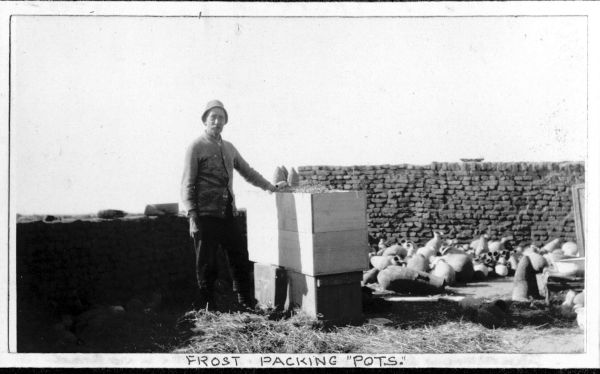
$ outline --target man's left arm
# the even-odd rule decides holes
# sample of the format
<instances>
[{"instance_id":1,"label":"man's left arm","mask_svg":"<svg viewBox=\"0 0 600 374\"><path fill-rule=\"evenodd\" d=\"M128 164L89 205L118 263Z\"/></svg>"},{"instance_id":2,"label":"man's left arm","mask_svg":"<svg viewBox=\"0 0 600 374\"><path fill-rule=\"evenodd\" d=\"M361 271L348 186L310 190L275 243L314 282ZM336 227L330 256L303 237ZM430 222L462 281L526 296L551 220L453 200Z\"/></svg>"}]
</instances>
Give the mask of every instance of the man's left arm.
<instances>
[{"instance_id":1,"label":"man's left arm","mask_svg":"<svg viewBox=\"0 0 600 374\"><path fill-rule=\"evenodd\" d=\"M277 188L267 180L259 173L250 166L239 153L236 148L232 146L233 150L233 155L234 167L247 181L253 185L265 190L273 192L277 190Z\"/></svg>"}]
</instances>

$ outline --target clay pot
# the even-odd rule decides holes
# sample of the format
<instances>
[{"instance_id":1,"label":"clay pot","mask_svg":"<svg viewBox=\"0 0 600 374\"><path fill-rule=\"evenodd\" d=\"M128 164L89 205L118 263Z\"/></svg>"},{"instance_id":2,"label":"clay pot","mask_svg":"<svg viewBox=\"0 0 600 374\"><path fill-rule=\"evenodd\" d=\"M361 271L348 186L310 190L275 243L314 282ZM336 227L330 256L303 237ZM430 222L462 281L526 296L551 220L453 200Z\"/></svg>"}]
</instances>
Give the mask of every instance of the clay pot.
<instances>
[{"instance_id":1,"label":"clay pot","mask_svg":"<svg viewBox=\"0 0 600 374\"><path fill-rule=\"evenodd\" d=\"M575 291L571 290L570 290L565 294L565 298L562 304L562 306L572 308L573 306L573 301L575 297L577 294Z\"/></svg>"},{"instance_id":2,"label":"clay pot","mask_svg":"<svg viewBox=\"0 0 600 374\"><path fill-rule=\"evenodd\" d=\"M578 250L577 244L574 242L570 241L563 243L563 244L561 248L563 253L568 256L577 256Z\"/></svg>"},{"instance_id":3,"label":"clay pot","mask_svg":"<svg viewBox=\"0 0 600 374\"><path fill-rule=\"evenodd\" d=\"M543 269L544 267L548 266L547 260L540 254L535 252L528 252L524 254L526 255L525 256L529 257L532 266L536 273L540 273Z\"/></svg>"},{"instance_id":4,"label":"clay pot","mask_svg":"<svg viewBox=\"0 0 600 374\"><path fill-rule=\"evenodd\" d=\"M276 167L276 168L274 172L272 180L272 184L275 185L280 182L285 181L286 181L286 178L284 172L281 168L282 167Z\"/></svg>"},{"instance_id":5,"label":"clay pot","mask_svg":"<svg viewBox=\"0 0 600 374\"><path fill-rule=\"evenodd\" d=\"M576 318L578 325L581 329L585 330L586 321L585 314L585 307L578 307L573 310L577 313L577 318Z\"/></svg>"},{"instance_id":6,"label":"clay pot","mask_svg":"<svg viewBox=\"0 0 600 374\"><path fill-rule=\"evenodd\" d=\"M417 251L416 245L412 242L408 242L405 247L407 250L407 257L411 257L415 255Z\"/></svg>"},{"instance_id":7,"label":"clay pot","mask_svg":"<svg viewBox=\"0 0 600 374\"><path fill-rule=\"evenodd\" d=\"M383 270L384 269L388 266L392 264L393 258L393 256L373 256L370 258L370 262L373 267L379 270Z\"/></svg>"},{"instance_id":8,"label":"clay pot","mask_svg":"<svg viewBox=\"0 0 600 374\"><path fill-rule=\"evenodd\" d=\"M378 283L383 289L401 293L424 294L441 292L445 288L445 283L444 279L431 275L427 273L418 271L410 268L397 266L390 266L379 273L377 277Z\"/></svg>"},{"instance_id":9,"label":"clay pot","mask_svg":"<svg viewBox=\"0 0 600 374\"><path fill-rule=\"evenodd\" d=\"M514 254L513 254L509 257L508 262L509 268L513 270L516 270L518 263L518 259L516 255Z\"/></svg>"},{"instance_id":10,"label":"clay pot","mask_svg":"<svg viewBox=\"0 0 600 374\"><path fill-rule=\"evenodd\" d=\"M555 250L554 252L545 254L543 256L546 260L549 266L550 266L555 263L553 262L559 261L567 257L563 253L562 255L562 250Z\"/></svg>"},{"instance_id":11,"label":"clay pot","mask_svg":"<svg viewBox=\"0 0 600 374\"><path fill-rule=\"evenodd\" d=\"M417 250L416 254L419 255L423 256L424 258L428 259L433 256L435 256L437 252L434 248L430 247L422 247Z\"/></svg>"},{"instance_id":12,"label":"clay pot","mask_svg":"<svg viewBox=\"0 0 600 374\"><path fill-rule=\"evenodd\" d=\"M528 245L525 249L524 248L522 252L523 254L534 253L539 253L540 249L536 246L535 245L531 245L529 247Z\"/></svg>"},{"instance_id":13,"label":"clay pot","mask_svg":"<svg viewBox=\"0 0 600 374\"><path fill-rule=\"evenodd\" d=\"M440 249L440 253L443 255L454 253L461 254L465 254L465 252L464 250L453 245L447 245L449 246L444 246Z\"/></svg>"},{"instance_id":14,"label":"clay pot","mask_svg":"<svg viewBox=\"0 0 600 374\"><path fill-rule=\"evenodd\" d=\"M561 247L562 242L562 238L555 238L543 246L540 250L541 253L549 253Z\"/></svg>"},{"instance_id":15,"label":"clay pot","mask_svg":"<svg viewBox=\"0 0 600 374\"><path fill-rule=\"evenodd\" d=\"M433 231L434 237L428 241L425 245L425 247L429 247L433 249L435 255L440 248L443 243L444 235L444 233L436 230L437 231Z\"/></svg>"},{"instance_id":16,"label":"clay pot","mask_svg":"<svg viewBox=\"0 0 600 374\"><path fill-rule=\"evenodd\" d=\"M582 307L585 306L585 291L583 291L574 296L573 300L573 304L577 306L577 305Z\"/></svg>"},{"instance_id":17,"label":"clay pot","mask_svg":"<svg viewBox=\"0 0 600 374\"><path fill-rule=\"evenodd\" d=\"M540 298L539 290L534 268L533 267L529 256L525 255L520 259L514 276L512 298L513 301L528 301L529 297Z\"/></svg>"},{"instance_id":18,"label":"clay pot","mask_svg":"<svg viewBox=\"0 0 600 374\"><path fill-rule=\"evenodd\" d=\"M379 272L379 269L375 268L373 268L363 274L362 283L363 286L367 284L373 283L377 282L377 276Z\"/></svg>"},{"instance_id":19,"label":"clay pot","mask_svg":"<svg viewBox=\"0 0 600 374\"><path fill-rule=\"evenodd\" d=\"M282 165L281 167L280 165L280 168L283 174L284 180L284 181L288 181L287 180L289 174L288 171L286 167Z\"/></svg>"},{"instance_id":20,"label":"clay pot","mask_svg":"<svg viewBox=\"0 0 600 374\"><path fill-rule=\"evenodd\" d=\"M406 257L407 253L407 250L400 245L399 244L395 244L383 250L382 256L389 256L387 255L395 256L399 256L402 258Z\"/></svg>"},{"instance_id":21,"label":"clay pot","mask_svg":"<svg viewBox=\"0 0 600 374\"><path fill-rule=\"evenodd\" d=\"M492 241L488 242L488 250L491 252L500 252L504 250L505 249L504 244L508 241L508 237L503 237L498 241Z\"/></svg>"},{"instance_id":22,"label":"clay pot","mask_svg":"<svg viewBox=\"0 0 600 374\"><path fill-rule=\"evenodd\" d=\"M292 167L287 178L288 185L292 187L297 187L299 184L299 175L295 169L296 168Z\"/></svg>"},{"instance_id":23,"label":"clay pot","mask_svg":"<svg viewBox=\"0 0 600 374\"><path fill-rule=\"evenodd\" d=\"M508 275L508 267L504 264L497 264L494 269L495 273L499 276L503 277Z\"/></svg>"},{"instance_id":24,"label":"clay pot","mask_svg":"<svg viewBox=\"0 0 600 374\"><path fill-rule=\"evenodd\" d=\"M455 270L456 278L456 282L468 282L472 280L474 271L473 268L473 263L470 257L466 254L459 254L454 253L443 256L444 260Z\"/></svg>"},{"instance_id":25,"label":"clay pot","mask_svg":"<svg viewBox=\"0 0 600 374\"><path fill-rule=\"evenodd\" d=\"M492 254L488 252L489 253L485 253L479 256L480 261L487 266L492 266L494 265L496 261Z\"/></svg>"},{"instance_id":26,"label":"clay pot","mask_svg":"<svg viewBox=\"0 0 600 374\"><path fill-rule=\"evenodd\" d=\"M436 262L434 269L431 271L431 275L444 279L447 285L454 285L456 278L456 274L454 270L447 262L441 259Z\"/></svg>"},{"instance_id":27,"label":"clay pot","mask_svg":"<svg viewBox=\"0 0 600 374\"><path fill-rule=\"evenodd\" d=\"M429 267L429 260L422 255L418 253L417 254L407 260L407 267L414 270L423 272L427 272L430 270Z\"/></svg>"},{"instance_id":28,"label":"clay pot","mask_svg":"<svg viewBox=\"0 0 600 374\"><path fill-rule=\"evenodd\" d=\"M483 274L483 278L487 277L489 272L488 267L485 265L481 263L476 263L478 264L474 264L473 268L474 272L479 272Z\"/></svg>"},{"instance_id":29,"label":"clay pot","mask_svg":"<svg viewBox=\"0 0 600 374\"><path fill-rule=\"evenodd\" d=\"M484 234L480 238L473 248L475 251L475 255L478 256L483 253L489 252L488 245L488 235Z\"/></svg>"}]
</instances>

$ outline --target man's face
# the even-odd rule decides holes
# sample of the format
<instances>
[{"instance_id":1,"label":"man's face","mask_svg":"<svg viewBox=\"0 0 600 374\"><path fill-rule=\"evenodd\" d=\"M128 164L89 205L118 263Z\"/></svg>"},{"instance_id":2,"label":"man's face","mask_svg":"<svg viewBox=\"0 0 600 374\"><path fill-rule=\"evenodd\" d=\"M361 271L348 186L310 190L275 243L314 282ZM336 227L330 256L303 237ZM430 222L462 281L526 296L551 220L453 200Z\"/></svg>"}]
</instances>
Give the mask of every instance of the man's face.
<instances>
[{"instance_id":1,"label":"man's face","mask_svg":"<svg viewBox=\"0 0 600 374\"><path fill-rule=\"evenodd\" d=\"M226 118L224 110L220 108L212 108L208 113L205 120L204 124L207 132L214 137L218 137L221 133L226 122Z\"/></svg>"}]
</instances>

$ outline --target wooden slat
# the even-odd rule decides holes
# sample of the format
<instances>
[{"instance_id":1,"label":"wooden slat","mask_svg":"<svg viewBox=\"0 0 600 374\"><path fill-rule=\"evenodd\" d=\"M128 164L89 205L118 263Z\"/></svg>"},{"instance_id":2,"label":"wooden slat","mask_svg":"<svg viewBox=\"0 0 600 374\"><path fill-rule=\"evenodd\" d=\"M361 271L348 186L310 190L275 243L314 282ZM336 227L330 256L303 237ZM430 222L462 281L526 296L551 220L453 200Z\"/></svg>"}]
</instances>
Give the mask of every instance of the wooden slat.
<instances>
[{"instance_id":1,"label":"wooden slat","mask_svg":"<svg viewBox=\"0 0 600 374\"><path fill-rule=\"evenodd\" d=\"M577 241L579 252L579 256L585 256L585 188L585 184L580 184L572 186L572 194L574 214L575 226Z\"/></svg>"},{"instance_id":2,"label":"wooden slat","mask_svg":"<svg viewBox=\"0 0 600 374\"><path fill-rule=\"evenodd\" d=\"M360 270L367 270L369 265L368 256L369 249L368 244L368 234L366 229L357 229L359 230L337 231L315 233L313 236L313 270L309 272L302 270L303 273L315 275L322 274L342 273Z\"/></svg>"},{"instance_id":3,"label":"wooden slat","mask_svg":"<svg viewBox=\"0 0 600 374\"><path fill-rule=\"evenodd\" d=\"M366 209L366 194L362 191L356 191L321 193L314 194L306 193L278 193L268 194L256 191L246 204L248 225L268 229L276 228L287 231L314 233L312 232L344 231L367 228Z\"/></svg>"},{"instance_id":4,"label":"wooden slat","mask_svg":"<svg viewBox=\"0 0 600 374\"><path fill-rule=\"evenodd\" d=\"M348 277L348 274L331 275L323 276L330 279L327 281L322 281L322 277L315 277L292 271L287 271L287 276L289 283L289 305L299 307L308 314L314 317L320 314L323 319L343 324L359 321L362 317L362 299L360 279L360 274ZM336 284L334 286L325 286L317 287L318 283ZM334 279L340 277L339 281Z\"/></svg>"},{"instance_id":5,"label":"wooden slat","mask_svg":"<svg viewBox=\"0 0 600 374\"><path fill-rule=\"evenodd\" d=\"M313 232L343 231L367 228L366 209L366 195L364 191L349 191L347 192L335 192L315 194L312 195L313 223Z\"/></svg>"},{"instance_id":6,"label":"wooden slat","mask_svg":"<svg viewBox=\"0 0 600 374\"><path fill-rule=\"evenodd\" d=\"M352 230L310 234L279 230L271 230L249 227L248 236L248 247L249 257L251 261L274 265L282 266L305 274L314 275L342 273L346 272L364 270L368 268L368 253L367 230Z\"/></svg>"}]
</instances>

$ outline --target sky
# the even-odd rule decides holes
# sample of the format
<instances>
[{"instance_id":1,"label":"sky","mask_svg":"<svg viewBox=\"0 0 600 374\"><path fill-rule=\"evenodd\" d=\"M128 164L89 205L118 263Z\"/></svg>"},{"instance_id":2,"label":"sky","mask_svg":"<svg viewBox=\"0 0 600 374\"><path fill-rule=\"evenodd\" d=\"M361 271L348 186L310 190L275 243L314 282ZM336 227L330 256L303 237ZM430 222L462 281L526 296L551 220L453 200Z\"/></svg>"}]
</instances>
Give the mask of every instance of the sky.
<instances>
[{"instance_id":1,"label":"sky","mask_svg":"<svg viewBox=\"0 0 600 374\"><path fill-rule=\"evenodd\" d=\"M230 116L222 136L232 142L252 166L270 180L276 166L394 164L398 163L427 164L433 161L458 162L460 158L484 157L486 161L585 161L587 152L587 31L584 17L362 18L206 18L54 17L14 17L11 22L11 157L17 214L79 214L110 208L142 213L146 204L178 202L185 147L204 130L200 118L207 100L222 99ZM237 174L234 187L241 207L253 188Z\"/></svg>"}]
</instances>

